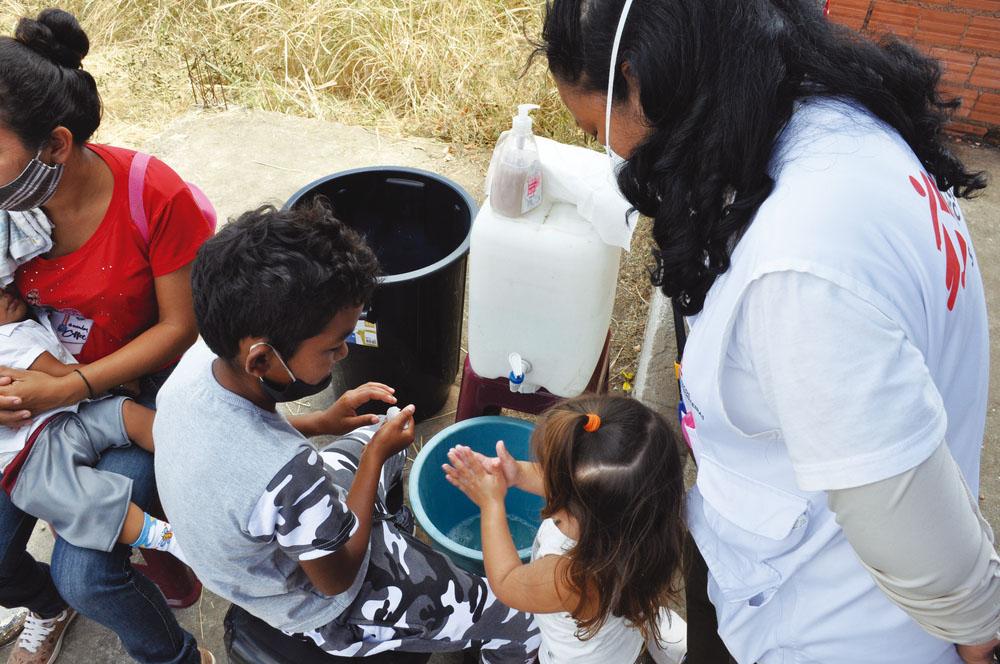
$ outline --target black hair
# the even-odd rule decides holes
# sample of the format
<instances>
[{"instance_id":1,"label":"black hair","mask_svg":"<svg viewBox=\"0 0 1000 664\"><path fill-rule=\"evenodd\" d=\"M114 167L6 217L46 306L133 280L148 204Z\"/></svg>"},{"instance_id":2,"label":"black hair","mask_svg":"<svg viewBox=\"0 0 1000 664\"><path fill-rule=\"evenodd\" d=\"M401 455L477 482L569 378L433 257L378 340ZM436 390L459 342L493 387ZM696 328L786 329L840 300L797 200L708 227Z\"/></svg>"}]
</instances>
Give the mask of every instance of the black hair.
<instances>
[{"instance_id":1,"label":"black hair","mask_svg":"<svg viewBox=\"0 0 1000 664\"><path fill-rule=\"evenodd\" d=\"M637 0L631 7L617 57L614 101L629 98L629 84L622 70L626 61L639 89L639 101L651 131L619 174L618 183L626 198L642 213L653 218L653 237L658 247L652 281L688 315L699 313L713 281L730 267L730 252L774 187L767 168L779 134L790 118L795 100L816 96L853 98L900 134L941 187L963 198L986 186L984 174L968 172L943 143L942 128L960 100L943 98L936 92L941 73L939 64L892 37L875 43L825 19L816 0ZM588 92L606 93L613 40L625 0L548 0L542 38L537 53L545 55L555 79Z\"/></svg>"},{"instance_id":2,"label":"black hair","mask_svg":"<svg viewBox=\"0 0 1000 664\"><path fill-rule=\"evenodd\" d=\"M266 206L245 213L225 226L200 248L192 268L192 284L195 312L199 331L210 349L224 359L231 360L237 356L241 339L248 337L264 337L286 359L293 356L301 342L320 333L341 309L365 304L376 286L379 268L376 257L357 233L335 218L329 207L319 199L309 204L287 210Z\"/></svg>"},{"instance_id":3,"label":"black hair","mask_svg":"<svg viewBox=\"0 0 1000 664\"><path fill-rule=\"evenodd\" d=\"M65 127L73 134L75 144L82 144L89 140L100 124L102 111L101 101L94 78L80 66L89 49L89 39L73 15L63 10L51 8L41 12L36 19L20 18L13 37L0 37L0 122L16 134L26 148L33 151L42 147L54 129L59 126Z\"/></svg>"}]
</instances>

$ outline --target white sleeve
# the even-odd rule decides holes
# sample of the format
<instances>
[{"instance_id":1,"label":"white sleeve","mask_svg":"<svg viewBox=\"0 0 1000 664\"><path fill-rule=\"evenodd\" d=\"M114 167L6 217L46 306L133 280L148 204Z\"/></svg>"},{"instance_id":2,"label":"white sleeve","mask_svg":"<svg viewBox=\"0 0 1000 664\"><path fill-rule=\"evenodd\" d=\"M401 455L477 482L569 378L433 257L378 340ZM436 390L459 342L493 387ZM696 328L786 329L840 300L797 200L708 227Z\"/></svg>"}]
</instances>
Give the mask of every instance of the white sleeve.
<instances>
[{"instance_id":1,"label":"white sleeve","mask_svg":"<svg viewBox=\"0 0 1000 664\"><path fill-rule=\"evenodd\" d=\"M40 325L34 321L29 320L15 324L9 334L0 334L0 366L4 366L17 369L28 369L40 355L46 352L51 352L50 346L59 341L49 337L49 333Z\"/></svg>"},{"instance_id":2,"label":"white sleeve","mask_svg":"<svg viewBox=\"0 0 1000 664\"><path fill-rule=\"evenodd\" d=\"M973 645L988 642L997 637L1000 626L1000 560L995 549L993 532L983 516L946 444L942 443L926 461L900 475L864 486L828 492L828 504L862 563L888 598L932 634L950 642Z\"/></svg>"},{"instance_id":3,"label":"white sleeve","mask_svg":"<svg viewBox=\"0 0 1000 664\"><path fill-rule=\"evenodd\" d=\"M945 436L947 422L943 402L920 352L906 337L901 327L870 303L831 282L810 274L792 271L767 274L749 286L742 303L741 336L765 403L772 412L790 455L799 487L807 491L835 490L868 484L900 474L927 459Z\"/></svg>"}]
</instances>

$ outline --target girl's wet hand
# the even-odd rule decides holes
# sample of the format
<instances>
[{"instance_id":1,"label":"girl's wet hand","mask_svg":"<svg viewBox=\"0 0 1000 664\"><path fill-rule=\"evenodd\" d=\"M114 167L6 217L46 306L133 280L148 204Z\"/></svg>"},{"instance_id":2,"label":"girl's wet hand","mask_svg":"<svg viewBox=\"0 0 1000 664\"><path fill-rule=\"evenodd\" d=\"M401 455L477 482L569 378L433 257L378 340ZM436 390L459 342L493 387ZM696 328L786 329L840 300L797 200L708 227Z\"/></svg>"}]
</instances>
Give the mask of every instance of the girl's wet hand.
<instances>
[{"instance_id":1,"label":"girl's wet hand","mask_svg":"<svg viewBox=\"0 0 1000 664\"><path fill-rule=\"evenodd\" d=\"M499 472L490 472L484 464L482 455L477 456L471 449L465 446L455 446L448 453L450 464L443 465L443 469L449 482L458 488L478 506L482 508L491 502L502 502L506 494L508 486L503 474Z\"/></svg>"},{"instance_id":2,"label":"girl's wet hand","mask_svg":"<svg viewBox=\"0 0 1000 664\"><path fill-rule=\"evenodd\" d=\"M513 487L517 486L520 479L520 467L515 459L507 450L503 441L498 441L496 445L497 457L489 457L473 450L470 450L473 457L482 464L485 469L490 473L502 476L508 487Z\"/></svg>"}]
</instances>

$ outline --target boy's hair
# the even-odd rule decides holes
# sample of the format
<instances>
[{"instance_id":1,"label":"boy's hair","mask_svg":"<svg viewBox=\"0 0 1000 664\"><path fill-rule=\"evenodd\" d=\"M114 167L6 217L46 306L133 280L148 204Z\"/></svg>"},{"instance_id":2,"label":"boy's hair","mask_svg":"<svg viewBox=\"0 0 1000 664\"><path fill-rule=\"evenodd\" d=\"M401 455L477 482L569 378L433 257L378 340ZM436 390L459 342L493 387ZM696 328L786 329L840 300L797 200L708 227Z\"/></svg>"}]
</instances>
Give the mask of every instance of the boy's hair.
<instances>
[{"instance_id":1,"label":"boy's hair","mask_svg":"<svg viewBox=\"0 0 1000 664\"><path fill-rule=\"evenodd\" d=\"M365 304L377 285L378 260L360 236L337 219L323 201L316 202L289 210L278 210L272 206L264 206L245 213L224 227L201 247L194 262L192 280L195 313L199 330L210 349L223 359L231 360L238 354L240 340L247 337L264 337L286 360L294 354L301 342L318 334L340 310Z\"/></svg>"},{"instance_id":2,"label":"boy's hair","mask_svg":"<svg viewBox=\"0 0 1000 664\"><path fill-rule=\"evenodd\" d=\"M562 567L565 582L579 594L580 601L572 613L579 628L578 636L584 640L597 634L609 616L620 616L638 628L646 639L661 639L658 623L661 608L680 597L679 572L682 562L684 535L682 461L678 439L663 417L632 398L584 396L558 404L546 413L532 435L532 448L541 466L546 497L545 518L563 509L575 518L580 526L578 543L565 555L568 563ZM589 413L599 415L601 422L596 431L585 431Z\"/></svg>"}]
</instances>

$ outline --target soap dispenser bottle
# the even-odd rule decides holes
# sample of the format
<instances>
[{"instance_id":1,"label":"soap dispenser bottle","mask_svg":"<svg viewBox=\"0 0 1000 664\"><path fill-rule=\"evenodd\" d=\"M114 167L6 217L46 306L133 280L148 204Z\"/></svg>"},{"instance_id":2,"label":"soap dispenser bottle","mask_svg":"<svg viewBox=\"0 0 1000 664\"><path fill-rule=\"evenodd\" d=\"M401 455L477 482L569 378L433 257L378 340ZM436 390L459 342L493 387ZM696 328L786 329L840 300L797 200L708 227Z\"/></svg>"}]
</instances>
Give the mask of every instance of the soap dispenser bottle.
<instances>
[{"instance_id":1,"label":"soap dispenser bottle","mask_svg":"<svg viewBox=\"0 0 1000 664\"><path fill-rule=\"evenodd\" d=\"M530 111L540 108L534 104L520 104L518 108L518 114L514 117L511 130L502 135L496 149L490 171L488 189L490 206L499 214L514 218L522 216L539 205L542 200L541 166L532 127Z\"/></svg>"}]
</instances>

